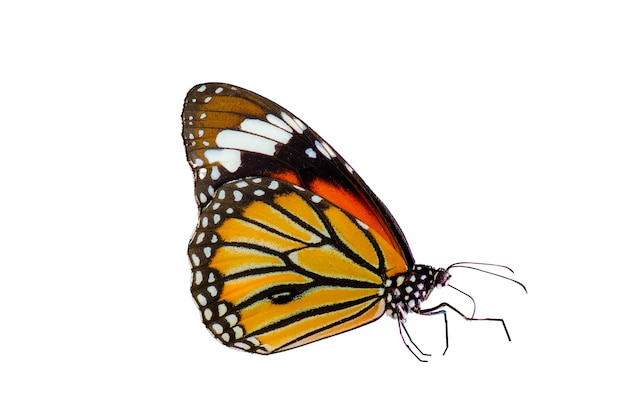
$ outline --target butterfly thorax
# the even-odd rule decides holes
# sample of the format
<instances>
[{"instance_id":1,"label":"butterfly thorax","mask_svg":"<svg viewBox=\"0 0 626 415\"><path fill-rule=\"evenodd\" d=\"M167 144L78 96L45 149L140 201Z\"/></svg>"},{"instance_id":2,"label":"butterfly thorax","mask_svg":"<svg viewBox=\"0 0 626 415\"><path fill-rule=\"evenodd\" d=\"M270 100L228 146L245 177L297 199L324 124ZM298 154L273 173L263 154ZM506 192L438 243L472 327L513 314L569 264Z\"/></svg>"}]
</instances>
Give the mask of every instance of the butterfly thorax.
<instances>
[{"instance_id":1,"label":"butterfly thorax","mask_svg":"<svg viewBox=\"0 0 626 415\"><path fill-rule=\"evenodd\" d=\"M385 281L386 291L386 300L387 306L386 313L393 318L405 321L409 312L420 313L422 302L426 301L433 290L439 287L445 286L450 276L447 270L443 268L435 268L428 265L420 265L413 266L409 273L390 278Z\"/></svg>"}]
</instances>

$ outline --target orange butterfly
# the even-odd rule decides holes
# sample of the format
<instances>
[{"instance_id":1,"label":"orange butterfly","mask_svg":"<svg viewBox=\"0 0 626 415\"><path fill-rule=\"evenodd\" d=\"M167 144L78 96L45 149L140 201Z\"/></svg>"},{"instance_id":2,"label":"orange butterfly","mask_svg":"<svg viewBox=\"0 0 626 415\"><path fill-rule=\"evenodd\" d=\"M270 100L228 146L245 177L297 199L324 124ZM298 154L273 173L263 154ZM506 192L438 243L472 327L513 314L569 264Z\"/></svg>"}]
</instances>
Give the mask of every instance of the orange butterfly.
<instances>
[{"instance_id":1,"label":"orange butterfly","mask_svg":"<svg viewBox=\"0 0 626 415\"><path fill-rule=\"evenodd\" d=\"M183 137L189 163L194 173L196 198L201 214L188 250L192 268L192 293L208 330L227 346L254 353L267 354L283 351L353 329L376 320L386 313L397 320L404 343L415 356L403 334L404 322L410 312L429 315L453 310L468 320L504 320L467 317L446 302L425 310L422 305L434 289L447 284L451 267L472 267L477 263L457 263L445 269L416 264L403 234L390 212L345 160L317 134L293 114L273 102L254 93L228 84L209 83L195 86L187 93L183 113Z\"/></svg>"}]
</instances>

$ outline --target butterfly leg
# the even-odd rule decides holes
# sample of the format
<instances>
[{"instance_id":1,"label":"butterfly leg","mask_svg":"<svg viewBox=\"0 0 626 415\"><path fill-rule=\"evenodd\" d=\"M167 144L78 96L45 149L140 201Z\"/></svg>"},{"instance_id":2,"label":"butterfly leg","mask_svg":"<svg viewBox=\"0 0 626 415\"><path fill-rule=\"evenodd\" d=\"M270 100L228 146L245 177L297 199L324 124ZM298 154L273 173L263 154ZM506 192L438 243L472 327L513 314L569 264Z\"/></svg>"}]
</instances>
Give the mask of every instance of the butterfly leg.
<instances>
[{"instance_id":1,"label":"butterfly leg","mask_svg":"<svg viewBox=\"0 0 626 415\"><path fill-rule=\"evenodd\" d=\"M430 356L432 355L422 352L421 350L415 343L411 338L409 333L404 323L408 314L407 310L403 306L399 306L398 309L399 314L397 319L399 332L403 342L407 348L418 360L422 362L426 362L428 360L423 360L413 351L409 345L409 343L413 345L418 352L423 356ZM408 337L409 342L408 344L406 339ZM406 338L405 338L404 334L406 333Z\"/></svg>"},{"instance_id":2,"label":"butterfly leg","mask_svg":"<svg viewBox=\"0 0 626 415\"><path fill-rule=\"evenodd\" d=\"M497 318L479 318L469 317L465 315L456 308L448 303L444 302L434 307L426 309L421 309L420 314L424 315L428 315L443 314L445 323L446 346L443 354L444 356L448 349L448 327L446 310L445 308L449 309L453 311L459 315L467 321L493 321L500 322L503 326L506 335L509 341L511 340L508 330L505 323L503 319Z\"/></svg>"},{"instance_id":3,"label":"butterfly leg","mask_svg":"<svg viewBox=\"0 0 626 415\"><path fill-rule=\"evenodd\" d=\"M416 350L423 356L430 356L432 355L422 352L420 349L414 342L411 338L405 326L403 321L397 318L400 335L404 344L411 353L421 362L427 362L427 360L424 360L417 355L412 349L409 344L413 345ZM407 337L409 342L407 344ZM406 338L404 337L406 333Z\"/></svg>"}]
</instances>

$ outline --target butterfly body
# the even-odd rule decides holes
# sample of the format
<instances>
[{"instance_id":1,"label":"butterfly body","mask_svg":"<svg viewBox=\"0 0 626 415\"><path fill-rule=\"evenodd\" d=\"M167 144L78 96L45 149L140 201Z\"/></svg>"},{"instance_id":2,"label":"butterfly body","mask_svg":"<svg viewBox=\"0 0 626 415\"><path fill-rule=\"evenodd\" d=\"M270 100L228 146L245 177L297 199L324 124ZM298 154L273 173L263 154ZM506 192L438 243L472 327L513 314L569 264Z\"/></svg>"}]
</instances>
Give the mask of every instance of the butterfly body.
<instances>
[{"instance_id":1,"label":"butterfly body","mask_svg":"<svg viewBox=\"0 0 626 415\"><path fill-rule=\"evenodd\" d=\"M313 130L284 108L252 92L231 85L213 83L194 86L187 95L183 112L183 137L189 163L194 173L196 199L199 209L199 220L188 249L192 270L192 293L208 330L225 345L252 353L271 354L307 344L375 321L385 313L402 323L410 312L423 314L422 304L435 288L446 285L450 276L447 270L416 264L403 234L390 212L345 160Z\"/></svg>"}]
</instances>

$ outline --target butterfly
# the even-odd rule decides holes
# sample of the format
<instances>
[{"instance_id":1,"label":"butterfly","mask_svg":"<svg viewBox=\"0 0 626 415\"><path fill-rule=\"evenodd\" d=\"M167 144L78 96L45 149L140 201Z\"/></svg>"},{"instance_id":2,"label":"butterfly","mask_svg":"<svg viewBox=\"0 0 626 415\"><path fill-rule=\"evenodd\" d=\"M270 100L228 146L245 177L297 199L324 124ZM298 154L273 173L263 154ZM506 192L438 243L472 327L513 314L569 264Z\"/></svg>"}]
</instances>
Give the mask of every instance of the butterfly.
<instances>
[{"instance_id":1,"label":"butterfly","mask_svg":"<svg viewBox=\"0 0 626 415\"><path fill-rule=\"evenodd\" d=\"M452 267L473 268L480 263L456 263L444 269L416 263L403 232L387 208L348 163L322 138L292 113L258 94L229 84L207 83L194 86L186 96L182 115L184 144L195 182L195 196L199 210L198 224L189 244L188 253L192 269L191 291L207 329L226 346L253 353L270 354L288 350L368 324L386 314L396 319L404 343L417 358L423 360L410 348L409 343L425 356L410 338L404 324L409 313L446 315L446 309L454 311L468 320L491 320L501 322L508 335L503 319L478 319L466 316L446 302L428 309L421 306L435 288L447 285Z\"/></svg>"}]
</instances>

